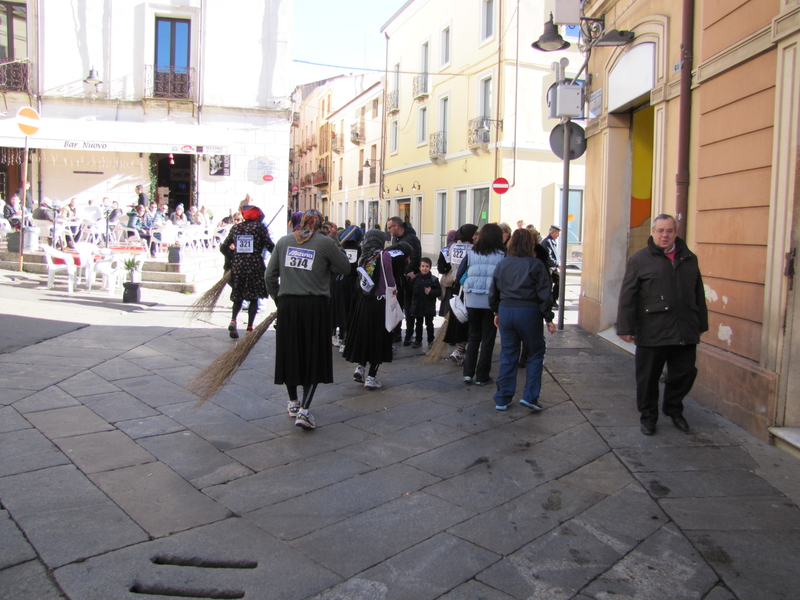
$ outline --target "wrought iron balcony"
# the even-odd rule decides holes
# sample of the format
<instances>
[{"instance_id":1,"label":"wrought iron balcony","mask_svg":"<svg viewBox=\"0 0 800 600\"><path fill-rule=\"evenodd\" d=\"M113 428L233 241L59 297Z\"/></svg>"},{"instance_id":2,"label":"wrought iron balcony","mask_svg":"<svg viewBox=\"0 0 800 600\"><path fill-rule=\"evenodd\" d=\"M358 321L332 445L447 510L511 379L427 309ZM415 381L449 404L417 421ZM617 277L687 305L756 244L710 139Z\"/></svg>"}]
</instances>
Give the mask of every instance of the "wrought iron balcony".
<instances>
[{"instance_id":1,"label":"wrought iron balcony","mask_svg":"<svg viewBox=\"0 0 800 600\"><path fill-rule=\"evenodd\" d=\"M311 134L309 139L308 142L308 148L310 149L317 146L317 141L316 134Z\"/></svg>"},{"instance_id":2,"label":"wrought iron balcony","mask_svg":"<svg viewBox=\"0 0 800 600\"><path fill-rule=\"evenodd\" d=\"M145 97L154 98L192 100L193 96L195 79L195 69L188 67L176 67L165 65L145 65Z\"/></svg>"},{"instance_id":3,"label":"wrought iron balcony","mask_svg":"<svg viewBox=\"0 0 800 600\"><path fill-rule=\"evenodd\" d=\"M485 117L480 117L469 120L468 124L468 146L471 148L488 144L491 139L491 122ZM489 127L489 130L483 131L478 131L480 129Z\"/></svg>"},{"instance_id":4,"label":"wrought iron balcony","mask_svg":"<svg viewBox=\"0 0 800 600\"><path fill-rule=\"evenodd\" d=\"M351 141L355 144L360 144L365 142L365 124L362 120L351 125Z\"/></svg>"},{"instance_id":5,"label":"wrought iron balcony","mask_svg":"<svg viewBox=\"0 0 800 600\"><path fill-rule=\"evenodd\" d=\"M300 113L298 112L293 112L292 115L292 126L297 127L301 126L300 125Z\"/></svg>"},{"instance_id":6,"label":"wrought iron balcony","mask_svg":"<svg viewBox=\"0 0 800 600\"><path fill-rule=\"evenodd\" d=\"M428 97L429 93L428 85L429 77L427 73L424 73L413 77L413 99L421 100Z\"/></svg>"},{"instance_id":7,"label":"wrought iron balcony","mask_svg":"<svg viewBox=\"0 0 800 600\"><path fill-rule=\"evenodd\" d=\"M332 151L341 154L344 150L344 134L332 134Z\"/></svg>"},{"instance_id":8,"label":"wrought iron balcony","mask_svg":"<svg viewBox=\"0 0 800 600\"><path fill-rule=\"evenodd\" d=\"M302 178L302 185L305 187L310 187L312 184L312 175L310 174L305 174Z\"/></svg>"},{"instance_id":9,"label":"wrought iron balcony","mask_svg":"<svg viewBox=\"0 0 800 600\"><path fill-rule=\"evenodd\" d=\"M375 184L377 180L377 167L373 166L369 168L369 183L371 184Z\"/></svg>"},{"instance_id":10,"label":"wrought iron balcony","mask_svg":"<svg viewBox=\"0 0 800 600\"><path fill-rule=\"evenodd\" d=\"M318 186L323 186L328 184L328 174L324 168L320 167L316 172L312 174L312 181L313 185Z\"/></svg>"},{"instance_id":11,"label":"wrought iron balcony","mask_svg":"<svg viewBox=\"0 0 800 600\"><path fill-rule=\"evenodd\" d=\"M399 111L399 90L395 90L387 93L387 113L391 113Z\"/></svg>"},{"instance_id":12,"label":"wrought iron balcony","mask_svg":"<svg viewBox=\"0 0 800 600\"><path fill-rule=\"evenodd\" d=\"M0 63L0 91L7 92L30 92L30 62L26 59L9 62Z\"/></svg>"},{"instance_id":13,"label":"wrought iron balcony","mask_svg":"<svg viewBox=\"0 0 800 600\"><path fill-rule=\"evenodd\" d=\"M430 134L429 139L429 156L432 161L436 162L444 158L447 153L447 131L439 131Z\"/></svg>"}]
</instances>

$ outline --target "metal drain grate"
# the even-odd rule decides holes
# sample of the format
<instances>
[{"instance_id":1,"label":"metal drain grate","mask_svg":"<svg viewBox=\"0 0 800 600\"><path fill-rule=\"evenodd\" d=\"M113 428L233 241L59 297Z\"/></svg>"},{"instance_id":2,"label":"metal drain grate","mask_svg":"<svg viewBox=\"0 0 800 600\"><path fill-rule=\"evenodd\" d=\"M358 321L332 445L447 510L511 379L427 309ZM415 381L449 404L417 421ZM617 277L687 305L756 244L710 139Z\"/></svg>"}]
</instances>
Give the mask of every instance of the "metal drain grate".
<instances>
[{"instance_id":1,"label":"metal drain grate","mask_svg":"<svg viewBox=\"0 0 800 600\"><path fill-rule=\"evenodd\" d=\"M176 586L160 583L151 584L145 583L135 583L129 590L132 594L153 595L166 597L189 598L199 598L211 600L234 600L244 598L245 591L237 589L201 588L202 587ZM236 570L255 569L258 565L257 561L237 560L218 560L195 557L188 557L172 555L158 555L149 558L153 564L163 566L186 567L206 569L232 569Z\"/></svg>"}]
</instances>

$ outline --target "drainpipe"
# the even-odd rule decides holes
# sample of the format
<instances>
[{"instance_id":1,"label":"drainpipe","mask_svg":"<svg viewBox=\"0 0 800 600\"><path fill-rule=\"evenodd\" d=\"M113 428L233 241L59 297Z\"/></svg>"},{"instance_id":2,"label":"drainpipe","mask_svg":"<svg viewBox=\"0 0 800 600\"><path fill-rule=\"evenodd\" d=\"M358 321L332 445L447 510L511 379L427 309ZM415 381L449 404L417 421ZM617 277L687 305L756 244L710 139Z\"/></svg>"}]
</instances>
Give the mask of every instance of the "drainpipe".
<instances>
[{"instance_id":1,"label":"drainpipe","mask_svg":"<svg viewBox=\"0 0 800 600\"><path fill-rule=\"evenodd\" d=\"M517 141L518 135L519 111L519 70L520 26L520 0L517 0L517 7L516 11L517 15L516 50L515 65L515 80L514 103L514 121L513 144L512 180L509 187L511 188L515 187L516 181L516 177L518 146Z\"/></svg>"},{"instance_id":2,"label":"drainpipe","mask_svg":"<svg viewBox=\"0 0 800 600\"><path fill-rule=\"evenodd\" d=\"M679 113L678 148L678 162L676 178L676 193L675 214L677 221L677 232L680 237L686 239L686 222L688 202L690 145L691 125L691 98L693 55L693 29L695 0L683 0L682 20L681 67Z\"/></svg>"},{"instance_id":3,"label":"drainpipe","mask_svg":"<svg viewBox=\"0 0 800 600\"><path fill-rule=\"evenodd\" d=\"M35 7L36 13L36 42L37 46L36 67L37 89L37 112L42 115L42 41L41 18L41 5L40 0L37 0ZM42 157L41 148L37 150L37 185L38 203L41 204L43 196L42 183Z\"/></svg>"},{"instance_id":4,"label":"drainpipe","mask_svg":"<svg viewBox=\"0 0 800 600\"><path fill-rule=\"evenodd\" d=\"M386 41L385 60L385 66L383 88L383 114L381 120L381 157L379 161L380 167L379 188L378 224L383 224L388 217L381 219L384 207L384 196L385 180L384 171L386 168L385 162L386 152L386 128L387 120L386 116L387 110L387 90L389 81L388 77L389 51L389 38L388 33L384 32Z\"/></svg>"}]
</instances>

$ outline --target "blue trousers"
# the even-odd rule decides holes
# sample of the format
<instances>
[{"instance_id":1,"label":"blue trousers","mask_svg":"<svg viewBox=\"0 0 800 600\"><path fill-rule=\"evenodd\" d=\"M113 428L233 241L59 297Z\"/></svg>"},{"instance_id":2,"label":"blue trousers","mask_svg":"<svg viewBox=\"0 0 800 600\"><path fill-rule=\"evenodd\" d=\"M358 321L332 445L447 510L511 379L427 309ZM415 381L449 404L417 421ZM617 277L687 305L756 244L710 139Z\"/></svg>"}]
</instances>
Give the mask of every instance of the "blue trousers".
<instances>
[{"instance_id":1,"label":"blue trousers","mask_svg":"<svg viewBox=\"0 0 800 600\"><path fill-rule=\"evenodd\" d=\"M543 335L543 318L538 306L522 307L507 307L501 303L499 310L499 327L501 338L501 351L499 373L496 380L497 392L494 397L496 404L502 406L510 405L516 389L516 381L520 351L521 342L528 352L526 364L526 382L523 394L524 400L537 400L540 394L543 365L546 347Z\"/></svg>"}]
</instances>

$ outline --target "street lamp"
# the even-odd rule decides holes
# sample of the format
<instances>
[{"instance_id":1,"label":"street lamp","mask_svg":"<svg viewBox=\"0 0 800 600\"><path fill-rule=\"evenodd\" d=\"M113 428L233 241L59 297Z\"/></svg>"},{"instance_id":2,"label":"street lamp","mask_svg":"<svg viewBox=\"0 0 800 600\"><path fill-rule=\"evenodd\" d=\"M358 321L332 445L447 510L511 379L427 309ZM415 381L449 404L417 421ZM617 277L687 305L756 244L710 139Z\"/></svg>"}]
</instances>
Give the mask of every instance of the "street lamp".
<instances>
[{"instance_id":1,"label":"street lamp","mask_svg":"<svg viewBox=\"0 0 800 600\"><path fill-rule=\"evenodd\" d=\"M573 93L573 99L576 95L573 85L569 85L566 79L565 70L570 61L563 57L560 63L554 62L552 67L556 74L557 82L555 97L556 110L550 116L562 119L563 133L563 172L561 214L561 222L563 239L560 246L559 291L560 304L558 308L558 330L564 330L564 305L565 299L568 228L569 192L569 164L571 159L579 157L585 150L585 144L578 155L571 156L571 145L572 135L571 118L582 114L584 103L583 88L579 86L579 102L559 101L569 99L568 94ZM583 64L572 81L577 82L582 72L587 68L592 48L598 46L625 46L633 40L635 34L629 31L605 30L603 18L595 18L579 17L582 33L585 37L586 42L578 47L585 56ZM545 23L544 32L537 42L532 43L533 48L546 52L562 50L571 46L559 34L551 12L549 23Z\"/></svg>"}]
</instances>

